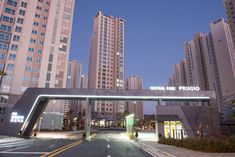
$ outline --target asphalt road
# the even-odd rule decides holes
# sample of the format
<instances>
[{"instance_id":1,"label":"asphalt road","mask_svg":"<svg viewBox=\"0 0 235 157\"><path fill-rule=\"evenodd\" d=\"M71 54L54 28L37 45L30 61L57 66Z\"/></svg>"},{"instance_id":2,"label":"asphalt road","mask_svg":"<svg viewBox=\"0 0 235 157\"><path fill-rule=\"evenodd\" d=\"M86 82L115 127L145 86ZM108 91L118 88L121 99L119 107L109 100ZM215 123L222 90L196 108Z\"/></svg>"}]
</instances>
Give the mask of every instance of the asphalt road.
<instances>
[{"instance_id":1,"label":"asphalt road","mask_svg":"<svg viewBox=\"0 0 235 157\"><path fill-rule=\"evenodd\" d=\"M0 143L0 157L27 157L31 156L44 157L48 156L50 157L54 156L63 157L152 157L150 155L140 148L136 146L129 142L126 138L122 132L109 132L105 131L94 134L90 141L85 141L81 139L27 139L16 142L8 143Z\"/></svg>"}]
</instances>

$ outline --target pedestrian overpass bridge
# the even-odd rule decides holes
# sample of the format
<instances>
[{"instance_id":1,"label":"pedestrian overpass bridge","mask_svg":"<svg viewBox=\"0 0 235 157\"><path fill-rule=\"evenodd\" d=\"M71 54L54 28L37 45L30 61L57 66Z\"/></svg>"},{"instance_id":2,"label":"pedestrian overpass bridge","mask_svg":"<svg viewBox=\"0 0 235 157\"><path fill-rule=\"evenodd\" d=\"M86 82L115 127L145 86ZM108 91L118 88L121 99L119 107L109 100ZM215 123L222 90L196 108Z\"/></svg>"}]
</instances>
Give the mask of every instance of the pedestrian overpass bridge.
<instances>
[{"instance_id":1,"label":"pedestrian overpass bridge","mask_svg":"<svg viewBox=\"0 0 235 157\"><path fill-rule=\"evenodd\" d=\"M101 89L79 89L57 88L28 88L21 97L12 109L5 119L2 126L0 126L0 135L17 136L22 136L26 137L31 136L32 131L34 126L45 109L48 102L48 100L56 99L71 100L84 100L88 101L87 111L86 116L86 136L89 137L90 136L91 116L91 107L95 100L101 100L124 101L154 101L158 102L165 101L202 101L208 102L210 106L216 107L216 99L214 91L173 91L151 90L146 89L142 90L123 90Z\"/></svg>"}]
</instances>

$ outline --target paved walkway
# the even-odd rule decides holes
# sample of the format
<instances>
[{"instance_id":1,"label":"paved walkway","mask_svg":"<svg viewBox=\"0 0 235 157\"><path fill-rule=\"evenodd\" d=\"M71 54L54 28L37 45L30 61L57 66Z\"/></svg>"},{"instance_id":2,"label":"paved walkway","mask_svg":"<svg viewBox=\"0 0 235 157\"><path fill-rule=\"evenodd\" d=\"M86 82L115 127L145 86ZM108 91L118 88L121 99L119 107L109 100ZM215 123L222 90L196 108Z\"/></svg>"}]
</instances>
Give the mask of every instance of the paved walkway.
<instances>
[{"instance_id":1,"label":"paved walkway","mask_svg":"<svg viewBox=\"0 0 235 157\"><path fill-rule=\"evenodd\" d=\"M163 157L235 157L235 153L205 153L191 150L174 146L159 144L157 142L153 141L140 141L142 140L135 142L132 143L140 147L146 151L151 152L149 153L156 155L154 156Z\"/></svg>"}]
</instances>

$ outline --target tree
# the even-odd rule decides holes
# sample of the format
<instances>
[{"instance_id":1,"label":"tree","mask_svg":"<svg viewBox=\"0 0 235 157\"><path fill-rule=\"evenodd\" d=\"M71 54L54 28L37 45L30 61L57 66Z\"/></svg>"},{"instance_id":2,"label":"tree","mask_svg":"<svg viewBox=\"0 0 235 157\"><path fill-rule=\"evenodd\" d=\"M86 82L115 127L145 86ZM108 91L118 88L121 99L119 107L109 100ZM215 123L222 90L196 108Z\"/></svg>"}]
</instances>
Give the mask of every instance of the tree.
<instances>
[{"instance_id":1,"label":"tree","mask_svg":"<svg viewBox=\"0 0 235 157\"><path fill-rule=\"evenodd\" d=\"M8 75L6 74L8 73L4 72L4 70L0 70L0 77L1 75L0 82L0 86L1 88L2 81L4 76Z\"/></svg>"}]
</instances>

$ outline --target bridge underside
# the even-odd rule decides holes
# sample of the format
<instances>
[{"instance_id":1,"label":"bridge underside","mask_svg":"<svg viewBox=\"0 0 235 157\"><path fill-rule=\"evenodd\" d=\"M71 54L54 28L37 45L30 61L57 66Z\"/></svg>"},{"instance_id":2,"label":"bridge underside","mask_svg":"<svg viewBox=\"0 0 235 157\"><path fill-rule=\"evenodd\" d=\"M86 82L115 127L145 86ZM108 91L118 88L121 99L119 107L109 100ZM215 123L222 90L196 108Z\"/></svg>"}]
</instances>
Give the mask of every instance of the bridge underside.
<instances>
[{"instance_id":1,"label":"bridge underside","mask_svg":"<svg viewBox=\"0 0 235 157\"><path fill-rule=\"evenodd\" d=\"M139 90L126 90L88 89L78 89L56 88L28 88L21 97L12 109L11 114L7 115L6 119L4 120L3 124L0 129L0 134L4 135L15 136L31 136L32 130L37 121L47 106L48 100L53 99L62 99L66 100L70 99L83 100L87 100L88 104L86 116L86 136L89 137L90 133L91 105L92 106L95 100L102 100L125 101L160 101L204 101L209 102L209 105L213 108L217 108L215 96L214 92L210 91L199 91L195 92L185 91L161 91Z\"/></svg>"}]
</instances>

